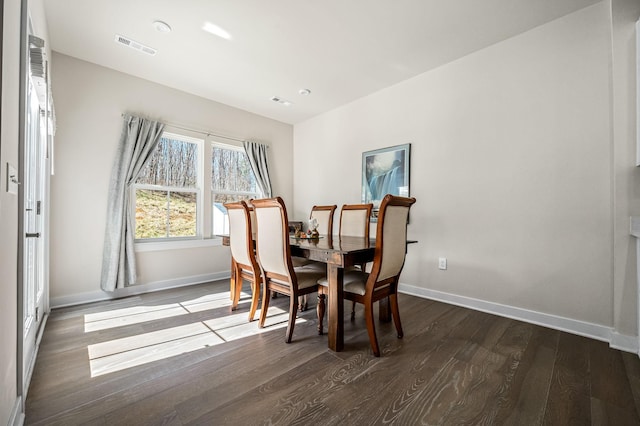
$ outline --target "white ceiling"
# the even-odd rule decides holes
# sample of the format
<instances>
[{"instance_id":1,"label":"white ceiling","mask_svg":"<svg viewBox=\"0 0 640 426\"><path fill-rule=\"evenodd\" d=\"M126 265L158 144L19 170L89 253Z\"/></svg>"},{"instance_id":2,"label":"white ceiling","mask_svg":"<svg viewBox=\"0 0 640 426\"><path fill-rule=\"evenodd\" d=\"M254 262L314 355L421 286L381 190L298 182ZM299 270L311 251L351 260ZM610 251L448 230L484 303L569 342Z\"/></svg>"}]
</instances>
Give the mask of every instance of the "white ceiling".
<instances>
[{"instance_id":1,"label":"white ceiling","mask_svg":"<svg viewBox=\"0 0 640 426\"><path fill-rule=\"evenodd\" d=\"M243 0L44 0L52 50L284 122L294 124L417 75L495 43L592 4L600 0ZM157 55L150 56L115 43L115 33L157 49ZM206 20L227 30L233 37L229 41L201 31ZM152 24L156 20L166 21L174 30L168 34L157 32ZM275 94L294 103L289 107L270 101ZM303 87L313 92L305 97L297 93Z\"/></svg>"}]
</instances>

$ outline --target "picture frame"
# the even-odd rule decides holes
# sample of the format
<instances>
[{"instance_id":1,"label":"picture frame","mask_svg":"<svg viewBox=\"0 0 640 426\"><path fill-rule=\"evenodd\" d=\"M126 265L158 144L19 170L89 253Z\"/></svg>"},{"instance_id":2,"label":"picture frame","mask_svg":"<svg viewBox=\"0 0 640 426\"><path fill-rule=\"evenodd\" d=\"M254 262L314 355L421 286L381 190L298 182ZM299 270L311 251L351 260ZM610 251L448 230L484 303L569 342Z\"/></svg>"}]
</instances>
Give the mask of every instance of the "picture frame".
<instances>
[{"instance_id":1,"label":"picture frame","mask_svg":"<svg viewBox=\"0 0 640 426\"><path fill-rule=\"evenodd\" d=\"M376 222L380 204L385 195L388 194L409 197L410 191L410 143L407 144L399 145L363 152L362 157L362 186L361 191L362 197L362 203L372 203L373 207L371 221Z\"/></svg>"}]
</instances>

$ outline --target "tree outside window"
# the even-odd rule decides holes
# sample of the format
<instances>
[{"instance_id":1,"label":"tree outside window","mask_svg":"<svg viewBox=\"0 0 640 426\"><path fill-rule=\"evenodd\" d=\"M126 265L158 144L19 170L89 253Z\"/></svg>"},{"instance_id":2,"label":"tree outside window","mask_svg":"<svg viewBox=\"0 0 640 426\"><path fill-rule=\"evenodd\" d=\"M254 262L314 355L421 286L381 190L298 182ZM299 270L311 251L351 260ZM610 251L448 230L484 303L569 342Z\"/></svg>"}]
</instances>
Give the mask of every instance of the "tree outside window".
<instances>
[{"instance_id":1,"label":"tree outside window","mask_svg":"<svg viewBox=\"0 0 640 426\"><path fill-rule=\"evenodd\" d=\"M211 161L212 177L211 181L212 217L212 229L214 235L229 234L227 213L223 203L253 199L261 197L253 172L246 154L242 148L213 143L211 147Z\"/></svg>"},{"instance_id":2,"label":"tree outside window","mask_svg":"<svg viewBox=\"0 0 640 426\"><path fill-rule=\"evenodd\" d=\"M152 155L138 177L134 186L135 202L135 235L137 240L165 238L181 238L198 236L198 219L197 215L200 192L198 185L200 170L198 159L200 140L186 137L165 132Z\"/></svg>"},{"instance_id":3,"label":"tree outside window","mask_svg":"<svg viewBox=\"0 0 640 426\"><path fill-rule=\"evenodd\" d=\"M255 178L245 151L242 147L213 142L205 144L203 140L168 132L164 132L158 145L132 187L132 205L135 209L135 237L137 241L151 241L202 238L203 219L211 224L211 236L229 233L227 213L223 203L253 199L261 197ZM203 163L199 158L210 158L211 175L204 176ZM202 182L211 182L210 193L203 195L201 190ZM208 204L210 208L203 208L202 204Z\"/></svg>"}]
</instances>

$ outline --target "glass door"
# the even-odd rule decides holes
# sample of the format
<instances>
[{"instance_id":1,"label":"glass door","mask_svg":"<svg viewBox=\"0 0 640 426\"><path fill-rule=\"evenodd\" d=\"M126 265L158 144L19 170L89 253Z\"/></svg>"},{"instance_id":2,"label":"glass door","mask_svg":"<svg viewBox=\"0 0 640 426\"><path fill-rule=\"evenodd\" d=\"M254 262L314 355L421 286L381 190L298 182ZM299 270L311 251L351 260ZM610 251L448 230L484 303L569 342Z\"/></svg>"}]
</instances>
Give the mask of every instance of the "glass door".
<instances>
[{"instance_id":1,"label":"glass door","mask_svg":"<svg viewBox=\"0 0 640 426\"><path fill-rule=\"evenodd\" d=\"M26 132L24 151L24 173L23 177L24 193L23 219L24 223L23 286L24 340L23 344L24 368L24 377L28 378L33 365L35 356L37 335L44 316L44 253L43 240L44 224L42 208L44 181L46 174L44 152L47 135L46 117L38 99L35 85L33 79L29 78L27 99Z\"/></svg>"}]
</instances>

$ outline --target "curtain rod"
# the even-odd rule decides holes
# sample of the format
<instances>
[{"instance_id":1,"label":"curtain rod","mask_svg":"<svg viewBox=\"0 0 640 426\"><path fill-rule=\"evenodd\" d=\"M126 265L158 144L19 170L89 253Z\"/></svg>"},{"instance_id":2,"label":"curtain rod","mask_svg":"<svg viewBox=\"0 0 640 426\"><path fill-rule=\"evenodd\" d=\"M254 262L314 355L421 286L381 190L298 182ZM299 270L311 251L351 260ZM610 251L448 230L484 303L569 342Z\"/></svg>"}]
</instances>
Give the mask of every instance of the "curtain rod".
<instances>
[{"instance_id":1,"label":"curtain rod","mask_svg":"<svg viewBox=\"0 0 640 426\"><path fill-rule=\"evenodd\" d=\"M245 140L240 139L232 137L221 135L214 132L210 131L199 130L175 124L169 123L165 123L163 122L166 126L178 129L201 134L208 136L213 136L221 138L235 141L243 143ZM126 114L122 112L121 117L124 118Z\"/></svg>"},{"instance_id":2,"label":"curtain rod","mask_svg":"<svg viewBox=\"0 0 640 426\"><path fill-rule=\"evenodd\" d=\"M201 134L208 136L213 136L221 138L235 141L240 142L244 142L245 140L240 139L232 137L221 135L210 131L206 131L189 128L169 123L165 123L165 125L169 127Z\"/></svg>"}]
</instances>

